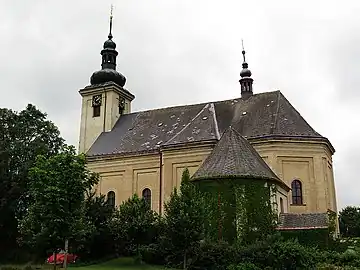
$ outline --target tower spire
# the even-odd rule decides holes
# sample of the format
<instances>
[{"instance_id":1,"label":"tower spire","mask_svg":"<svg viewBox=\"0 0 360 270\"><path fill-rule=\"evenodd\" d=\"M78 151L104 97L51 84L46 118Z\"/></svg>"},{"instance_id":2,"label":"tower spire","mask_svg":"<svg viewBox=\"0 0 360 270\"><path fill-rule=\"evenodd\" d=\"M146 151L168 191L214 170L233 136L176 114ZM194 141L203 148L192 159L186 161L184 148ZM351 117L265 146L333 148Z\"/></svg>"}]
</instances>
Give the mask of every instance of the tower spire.
<instances>
[{"instance_id":1,"label":"tower spire","mask_svg":"<svg viewBox=\"0 0 360 270\"><path fill-rule=\"evenodd\" d=\"M241 88L241 97L244 99L246 99L253 95L252 86L253 80L251 77L252 73L251 72L248 68L248 64L246 61L244 45L242 39L242 52L243 58L242 69L240 73L241 79L239 80Z\"/></svg>"},{"instance_id":2,"label":"tower spire","mask_svg":"<svg viewBox=\"0 0 360 270\"><path fill-rule=\"evenodd\" d=\"M111 40L113 38L112 33L112 28L113 12L113 4L111 4L110 15L110 26L108 38Z\"/></svg>"},{"instance_id":3,"label":"tower spire","mask_svg":"<svg viewBox=\"0 0 360 270\"><path fill-rule=\"evenodd\" d=\"M101 50L102 59L101 66L101 70L94 72L91 77L90 81L92 85L99 84L112 81L122 87L125 85L126 79L122 74L116 71L116 67L117 65L116 60L118 53L116 49L116 44L113 40L112 30L113 22L113 5L111 5L110 15L109 30L108 39L104 42L102 52Z\"/></svg>"}]
</instances>

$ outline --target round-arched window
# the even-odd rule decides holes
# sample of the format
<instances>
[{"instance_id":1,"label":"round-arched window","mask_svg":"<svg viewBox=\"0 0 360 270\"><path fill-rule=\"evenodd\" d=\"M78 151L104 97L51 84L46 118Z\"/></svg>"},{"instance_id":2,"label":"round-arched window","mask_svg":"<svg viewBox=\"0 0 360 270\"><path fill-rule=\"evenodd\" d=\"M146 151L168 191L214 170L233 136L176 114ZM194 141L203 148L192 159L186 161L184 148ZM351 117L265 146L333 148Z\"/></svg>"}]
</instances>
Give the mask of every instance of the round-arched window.
<instances>
[{"instance_id":1,"label":"round-arched window","mask_svg":"<svg viewBox=\"0 0 360 270\"><path fill-rule=\"evenodd\" d=\"M145 188L142 192L142 196L149 205L151 209L151 190L149 188Z\"/></svg>"},{"instance_id":2,"label":"round-arched window","mask_svg":"<svg viewBox=\"0 0 360 270\"><path fill-rule=\"evenodd\" d=\"M114 208L115 208L115 192L113 191L109 191L107 194L107 203Z\"/></svg>"},{"instance_id":3,"label":"round-arched window","mask_svg":"<svg viewBox=\"0 0 360 270\"><path fill-rule=\"evenodd\" d=\"M299 180L295 180L291 182L292 194L292 204L295 205L302 205L303 203L302 185L302 184Z\"/></svg>"}]
</instances>

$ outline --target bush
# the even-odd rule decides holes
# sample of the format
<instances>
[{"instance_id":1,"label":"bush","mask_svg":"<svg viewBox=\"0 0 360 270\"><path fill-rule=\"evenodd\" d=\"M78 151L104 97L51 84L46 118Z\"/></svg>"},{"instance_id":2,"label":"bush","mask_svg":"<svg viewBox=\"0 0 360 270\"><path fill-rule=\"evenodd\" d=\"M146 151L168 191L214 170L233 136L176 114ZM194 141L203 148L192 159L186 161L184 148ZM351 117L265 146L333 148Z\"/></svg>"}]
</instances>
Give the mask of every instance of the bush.
<instances>
[{"instance_id":1,"label":"bush","mask_svg":"<svg viewBox=\"0 0 360 270\"><path fill-rule=\"evenodd\" d=\"M188 268L189 270L196 269L218 270L227 269L229 265L236 263L235 256L236 258L236 249L226 243L215 243L205 242L201 244L199 249L195 255L194 253L191 263Z\"/></svg>"},{"instance_id":2,"label":"bush","mask_svg":"<svg viewBox=\"0 0 360 270\"><path fill-rule=\"evenodd\" d=\"M320 248L325 249L329 247L330 238L329 235L329 230L327 229L312 229L310 230L290 230L282 231L281 234L284 238L285 240L289 239L296 239L300 242L299 243L305 246L319 247Z\"/></svg>"},{"instance_id":3,"label":"bush","mask_svg":"<svg viewBox=\"0 0 360 270\"><path fill-rule=\"evenodd\" d=\"M286 240L288 241L271 240L271 239L263 242L258 242L246 247L240 247L237 253L238 258L235 260L242 263L251 263L261 268L270 267L276 269L311 269L315 267L318 261L317 258L317 249L304 247L295 240Z\"/></svg>"},{"instance_id":4,"label":"bush","mask_svg":"<svg viewBox=\"0 0 360 270\"><path fill-rule=\"evenodd\" d=\"M227 270L261 270L261 268L260 268L255 265L251 263L243 263L236 265L232 265L227 268Z\"/></svg>"},{"instance_id":5,"label":"bush","mask_svg":"<svg viewBox=\"0 0 360 270\"><path fill-rule=\"evenodd\" d=\"M279 269L311 269L316 267L317 263L317 259L316 254L317 254L317 250L313 248L306 248L301 245L296 241L287 241L283 242L279 242L272 245L269 251L268 266L274 266Z\"/></svg>"},{"instance_id":6,"label":"bush","mask_svg":"<svg viewBox=\"0 0 360 270\"><path fill-rule=\"evenodd\" d=\"M343 267L358 267L360 264L360 257L359 253L354 250L350 249L348 249L348 250L342 253L334 252L335 251L330 251L318 253L318 259L317 261L321 263L330 266L328 265Z\"/></svg>"},{"instance_id":7,"label":"bush","mask_svg":"<svg viewBox=\"0 0 360 270\"><path fill-rule=\"evenodd\" d=\"M139 249L139 254L142 260L143 261L149 264L158 265L165 265L166 263L166 252L161 249L158 244L152 244L145 246L141 246Z\"/></svg>"}]
</instances>

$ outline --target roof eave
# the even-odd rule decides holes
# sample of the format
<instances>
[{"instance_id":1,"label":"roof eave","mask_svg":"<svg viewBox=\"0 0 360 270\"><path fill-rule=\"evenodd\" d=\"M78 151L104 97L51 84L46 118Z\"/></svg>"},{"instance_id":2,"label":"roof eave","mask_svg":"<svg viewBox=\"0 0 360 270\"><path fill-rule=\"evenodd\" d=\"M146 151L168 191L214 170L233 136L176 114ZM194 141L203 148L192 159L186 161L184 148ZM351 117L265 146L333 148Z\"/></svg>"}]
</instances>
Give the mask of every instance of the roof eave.
<instances>
[{"instance_id":1,"label":"roof eave","mask_svg":"<svg viewBox=\"0 0 360 270\"><path fill-rule=\"evenodd\" d=\"M93 85L89 85L84 88L79 90L79 93L82 94L96 92L99 88L103 88L105 91L108 90L113 90L114 88L120 93L125 96L125 97L131 101L135 99L135 96L126 89L111 81L112 82L108 82L100 84Z\"/></svg>"},{"instance_id":2,"label":"roof eave","mask_svg":"<svg viewBox=\"0 0 360 270\"><path fill-rule=\"evenodd\" d=\"M247 137L247 139L251 142L255 142L263 140L278 140L285 141L283 140L298 141L314 141L318 142L323 143L327 146L333 156L334 152L335 154L335 149L331 143L328 138L324 137L307 136L303 135L290 136L288 135L263 135L259 136Z\"/></svg>"},{"instance_id":3,"label":"roof eave","mask_svg":"<svg viewBox=\"0 0 360 270\"><path fill-rule=\"evenodd\" d=\"M254 176L246 175L220 175L218 176L205 176L197 177L193 177L192 176L191 181L197 182L196 181L216 180L227 179L243 179L260 180L264 180L273 182L280 185L288 191L290 190L290 187L284 182L277 178L273 177Z\"/></svg>"},{"instance_id":4,"label":"roof eave","mask_svg":"<svg viewBox=\"0 0 360 270\"><path fill-rule=\"evenodd\" d=\"M138 151L134 151L114 153L105 153L93 155L86 155L87 160L91 161L98 160L111 159L119 157L127 157L138 156L151 155L156 154L160 152L172 150L178 150L191 147L199 147L207 145L211 146L215 144L216 144L217 140L215 138L214 140L200 141L189 142L176 144L159 146L159 147L153 149L147 150Z\"/></svg>"}]
</instances>

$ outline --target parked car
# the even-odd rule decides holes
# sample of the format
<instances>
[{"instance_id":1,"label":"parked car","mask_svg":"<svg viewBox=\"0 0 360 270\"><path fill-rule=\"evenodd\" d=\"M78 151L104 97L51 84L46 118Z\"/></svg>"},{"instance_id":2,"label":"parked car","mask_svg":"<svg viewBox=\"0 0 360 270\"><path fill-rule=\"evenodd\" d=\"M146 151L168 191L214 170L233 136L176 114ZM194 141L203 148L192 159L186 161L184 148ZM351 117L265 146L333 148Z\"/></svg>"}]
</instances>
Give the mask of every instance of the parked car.
<instances>
[{"instance_id":1,"label":"parked car","mask_svg":"<svg viewBox=\"0 0 360 270\"><path fill-rule=\"evenodd\" d=\"M56 264L63 264L65 259L65 251L61 250L56 255ZM78 257L78 256L74 254L68 253L67 256L67 263L75 263ZM54 262L54 256L53 254L45 261L49 264L53 264Z\"/></svg>"}]
</instances>

